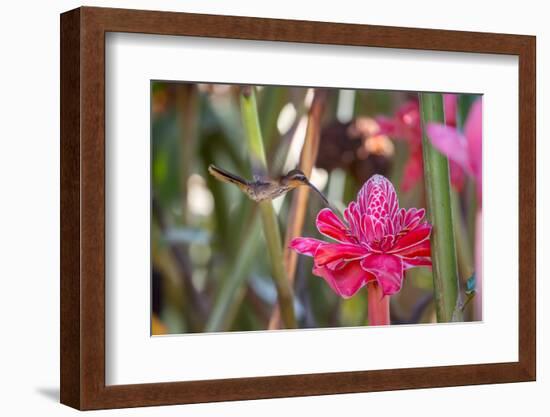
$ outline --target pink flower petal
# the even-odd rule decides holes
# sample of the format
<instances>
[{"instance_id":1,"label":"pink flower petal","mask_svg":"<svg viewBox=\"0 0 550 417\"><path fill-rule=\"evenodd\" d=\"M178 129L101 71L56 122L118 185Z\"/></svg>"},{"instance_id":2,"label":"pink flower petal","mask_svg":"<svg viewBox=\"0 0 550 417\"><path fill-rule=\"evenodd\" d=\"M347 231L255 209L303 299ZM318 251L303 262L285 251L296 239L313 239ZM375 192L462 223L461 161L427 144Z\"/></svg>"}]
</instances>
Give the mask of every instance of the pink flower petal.
<instances>
[{"instance_id":1,"label":"pink flower petal","mask_svg":"<svg viewBox=\"0 0 550 417\"><path fill-rule=\"evenodd\" d=\"M378 125L378 132L376 133L391 136L395 135L396 131L396 125L394 120L384 116L379 116L375 118Z\"/></svg>"},{"instance_id":2,"label":"pink flower petal","mask_svg":"<svg viewBox=\"0 0 550 417\"><path fill-rule=\"evenodd\" d=\"M420 145L422 137L420 118L420 111L419 102L416 100L411 100L400 107L396 114L396 119L400 127L399 129L402 136L409 141L409 145Z\"/></svg>"},{"instance_id":3,"label":"pink flower petal","mask_svg":"<svg viewBox=\"0 0 550 417\"><path fill-rule=\"evenodd\" d=\"M418 225L424 217L425 213L424 209L409 208L411 209L400 209L403 210L403 219L401 224L402 230L411 230L417 227Z\"/></svg>"},{"instance_id":4,"label":"pink flower petal","mask_svg":"<svg viewBox=\"0 0 550 417\"><path fill-rule=\"evenodd\" d=\"M368 215L364 215L362 219L362 230L367 241L369 243L375 240L374 222L372 216Z\"/></svg>"},{"instance_id":5,"label":"pink flower petal","mask_svg":"<svg viewBox=\"0 0 550 417\"><path fill-rule=\"evenodd\" d=\"M406 270L414 267L423 266L432 266L432 264L431 257L417 257L413 258L402 258L403 266L404 270Z\"/></svg>"},{"instance_id":6,"label":"pink flower petal","mask_svg":"<svg viewBox=\"0 0 550 417\"><path fill-rule=\"evenodd\" d=\"M474 175L478 189L478 198L481 199L482 165L482 99L478 98L471 106L464 128L465 135L468 143L468 148L470 165Z\"/></svg>"},{"instance_id":7,"label":"pink flower petal","mask_svg":"<svg viewBox=\"0 0 550 417\"><path fill-rule=\"evenodd\" d=\"M342 242L346 242L350 241L349 236L349 230L335 214L328 208L323 208L318 214L316 221L316 225L319 232L328 237L336 240Z\"/></svg>"},{"instance_id":8,"label":"pink flower petal","mask_svg":"<svg viewBox=\"0 0 550 417\"><path fill-rule=\"evenodd\" d=\"M454 94L443 94L444 106L445 118L445 122L447 126L455 127L456 125L457 107L458 95Z\"/></svg>"},{"instance_id":9,"label":"pink flower petal","mask_svg":"<svg viewBox=\"0 0 550 417\"><path fill-rule=\"evenodd\" d=\"M384 295L391 295L396 293L401 289L403 278L403 265L402 261L398 256L383 254L371 254L361 260L361 267L366 271L374 274L378 283L382 288Z\"/></svg>"},{"instance_id":10,"label":"pink flower petal","mask_svg":"<svg viewBox=\"0 0 550 417\"><path fill-rule=\"evenodd\" d=\"M431 245L429 239L426 239L416 244L393 253L403 258L408 258L410 259L418 257L431 257Z\"/></svg>"},{"instance_id":11,"label":"pink flower petal","mask_svg":"<svg viewBox=\"0 0 550 417\"><path fill-rule=\"evenodd\" d=\"M384 232L384 229L382 223L378 221L376 221L374 225L374 230L375 240L379 241L383 238L385 230Z\"/></svg>"},{"instance_id":12,"label":"pink flower petal","mask_svg":"<svg viewBox=\"0 0 550 417\"><path fill-rule=\"evenodd\" d=\"M389 251L393 246L396 239L395 235L391 234L387 234L389 235L384 236L380 242L379 246L382 251L385 252Z\"/></svg>"},{"instance_id":13,"label":"pink flower petal","mask_svg":"<svg viewBox=\"0 0 550 417\"><path fill-rule=\"evenodd\" d=\"M464 132L471 152L472 162L481 163L481 159L482 129L482 99L480 98L473 103L470 109L464 128ZM474 166L478 164L473 163Z\"/></svg>"},{"instance_id":14,"label":"pink flower petal","mask_svg":"<svg viewBox=\"0 0 550 417\"><path fill-rule=\"evenodd\" d=\"M408 232L403 236L399 239L394 247L390 252L398 254L416 245L429 238L431 231L432 227L429 223L425 223L418 226L412 230Z\"/></svg>"},{"instance_id":15,"label":"pink flower petal","mask_svg":"<svg viewBox=\"0 0 550 417\"><path fill-rule=\"evenodd\" d=\"M465 178L464 171L461 166L460 166L455 162L451 160L449 164L449 169L450 173L451 183L456 190L460 192L463 188Z\"/></svg>"},{"instance_id":16,"label":"pink flower petal","mask_svg":"<svg viewBox=\"0 0 550 417\"><path fill-rule=\"evenodd\" d=\"M399 209L397 196L393 185L388 179L381 175L376 174L371 177L363 186L359 192L357 201L360 211L364 214L374 215L377 217L384 217L388 216L393 217L394 213Z\"/></svg>"},{"instance_id":17,"label":"pink flower petal","mask_svg":"<svg viewBox=\"0 0 550 417\"><path fill-rule=\"evenodd\" d=\"M361 246L352 244L330 243L326 243L326 244L318 246L314 256L314 261L316 266L323 266L337 260L349 261L359 259L367 255L368 254L367 249Z\"/></svg>"},{"instance_id":18,"label":"pink flower petal","mask_svg":"<svg viewBox=\"0 0 550 417\"><path fill-rule=\"evenodd\" d=\"M457 131L458 130L441 124L433 123L428 123L426 130L432 144L436 149L468 171L471 171L469 157L468 144L465 137Z\"/></svg>"},{"instance_id":19,"label":"pink flower petal","mask_svg":"<svg viewBox=\"0 0 550 417\"><path fill-rule=\"evenodd\" d=\"M406 163L405 171L401 186L404 192L411 190L419 181L422 177L423 173L422 164L422 150L421 146L422 138L422 132L420 120L420 110L418 100L410 100L399 107L392 118L388 118L383 116L378 116L376 119L379 126L379 134L384 134L398 140L403 140L407 142L409 146L409 157Z\"/></svg>"},{"instance_id":20,"label":"pink flower petal","mask_svg":"<svg viewBox=\"0 0 550 417\"><path fill-rule=\"evenodd\" d=\"M345 220L348 222L351 233L356 237L360 239L361 217L358 206L356 202L351 202L345 210L344 215Z\"/></svg>"},{"instance_id":21,"label":"pink flower petal","mask_svg":"<svg viewBox=\"0 0 550 417\"><path fill-rule=\"evenodd\" d=\"M375 279L374 275L363 270L358 261L352 261L337 269L333 270L326 266L320 267L316 266L313 270L314 274L323 278L335 292L335 293L344 298L349 298L356 294L367 282Z\"/></svg>"},{"instance_id":22,"label":"pink flower petal","mask_svg":"<svg viewBox=\"0 0 550 417\"><path fill-rule=\"evenodd\" d=\"M326 243L317 239L311 238L299 237L294 239L290 243L289 247L294 250L301 254L313 257L319 246L327 244Z\"/></svg>"},{"instance_id":23,"label":"pink flower petal","mask_svg":"<svg viewBox=\"0 0 550 417\"><path fill-rule=\"evenodd\" d=\"M421 148L419 148L412 151L405 165L401 185L403 192L407 192L411 190L423 177L423 160Z\"/></svg>"}]
</instances>

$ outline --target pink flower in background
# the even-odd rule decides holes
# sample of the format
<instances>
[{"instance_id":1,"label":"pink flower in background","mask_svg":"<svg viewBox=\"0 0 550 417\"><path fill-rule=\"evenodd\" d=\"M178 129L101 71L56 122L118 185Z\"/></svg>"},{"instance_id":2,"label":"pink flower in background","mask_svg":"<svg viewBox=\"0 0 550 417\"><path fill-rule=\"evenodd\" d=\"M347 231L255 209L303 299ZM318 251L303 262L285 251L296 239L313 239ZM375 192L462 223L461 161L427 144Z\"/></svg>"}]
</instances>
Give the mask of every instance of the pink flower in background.
<instances>
[{"instance_id":1,"label":"pink flower in background","mask_svg":"<svg viewBox=\"0 0 550 417\"><path fill-rule=\"evenodd\" d=\"M458 96L455 94L443 94L444 106L445 117L445 121L447 126L456 127L457 121L457 112Z\"/></svg>"},{"instance_id":2,"label":"pink flower in background","mask_svg":"<svg viewBox=\"0 0 550 417\"><path fill-rule=\"evenodd\" d=\"M379 134L383 134L396 139L400 139L406 141L409 146L409 157L404 168L403 179L401 185L402 190L406 192L413 188L422 179L423 173L422 146L422 137L420 113L419 104L415 99L407 102L400 107L392 118L381 116L376 117L379 127Z\"/></svg>"},{"instance_id":3,"label":"pink flower in background","mask_svg":"<svg viewBox=\"0 0 550 417\"><path fill-rule=\"evenodd\" d=\"M482 257L482 143L482 99L478 98L471 106L462 132L455 128L439 124L430 123L427 127L427 133L434 147L464 169L469 175L473 177L476 184L478 203L476 220L475 255L476 287L475 308L477 319L481 320L481 306L483 278Z\"/></svg>"},{"instance_id":4,"label":"pink flower in background","mask_svg":"<svg viewBox=\"0 0 550 417\"><path fill-rule=\"evenodd\" d=\"M400 208L394 188L390 181L380 175L374 175L362 186L356 201L350 203L344 212L345 222L341 220L328 208L321 210L317 217L316 224L320 233L334 240L334 242L327 242L312 238L300 237L292 240L290 247L299 253L314 257L313 273L325 279L336 293L345 298L351 297L368 282L375 281L381 287L383 295L391 295L397 293L401 288L405 270L418 266L431 266L430 236L432 225L423 221L425 209L408 209Z\"/></svg>"},{"instance_id":5,"label":"pink flower in background","mask_svg":"<svg viewBox=\"0 0 550 417\"><path fill-rule=\"evenodd\" d=\"M410 100L399 107L394 116L390 118L382 116L378 116L376 119L380 127L381 133L390 136L406 140L410 145L414 144L421 145L422 134L420 124L421 121L420 116L419 103L415 100Z\"/></svg>"},{"instance_id":6,"label":"pink flower in background","mask_svg":"<svg viewBox=\"0 0 550 417\"><path fill-rule=\"evenodd\" d=\"M420 110L418 101L411 100L400 107L392 118L388 118L383 116L378 116L376 119L379 125L379 134L384 134L393 138L403 140L407 142L409 146L409 157L405 165L402 179L401 188L405 193L411 190L423 177L422 135ZM446 122L448 126L456 126L457 94L443 94ZM451 161L450 168L451 182L456 189L461 190L464 182L464 174L462 168Z\"/></svg>"},{"instance_id":7,"label":"pink flower in background","mask_svg":"<svg viewBox=\"0 0 550 417\"><path fill-rule=\"evenodd\" d=\"M458 94L443 94L444 107L445 117L445 125L452 127L456 127L457 123L457 118ZM451 184L453 185L456 190L461 191L464 185L464 181L465 177L463 168L454 161L449 159L449 167Z\"/></svg>"},{"instance_id":8,"label":"pink flower in background","mask_svg":"<svg viewBox=\"0 0 550 417\"><path fill-rule=\"evenodd\" d=\"M429 123L427 126L427 133L434 147L465 170L469 174L473 177L476 182L478 198L481 203L482 189L482 183L481 179L482 171L482 101L480 97L473 103L470 109L464 125L464 133L455 128L435 123Z\"/></svg>"}]
</instances>

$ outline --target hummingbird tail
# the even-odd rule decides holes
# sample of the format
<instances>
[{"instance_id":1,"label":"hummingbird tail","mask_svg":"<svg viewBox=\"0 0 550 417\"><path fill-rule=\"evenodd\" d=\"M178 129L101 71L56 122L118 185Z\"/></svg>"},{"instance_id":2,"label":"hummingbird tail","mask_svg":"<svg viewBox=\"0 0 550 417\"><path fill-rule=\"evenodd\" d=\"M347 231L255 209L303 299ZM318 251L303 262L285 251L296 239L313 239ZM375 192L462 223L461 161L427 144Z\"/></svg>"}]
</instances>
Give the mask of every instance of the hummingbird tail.
<instances>
[{"instance_id":1,"label":"hummingbird tail","mask_svg":"<svg viewBox=\"0 0 550 417\"><path fill-rule=\"evenodd\" d=\"M241 187L248 187L248 182L244 179L236 175L215 166L211 164L208 168L209 173L217 179L223 182L233 183Z\"/></svg>"}]
</instances>

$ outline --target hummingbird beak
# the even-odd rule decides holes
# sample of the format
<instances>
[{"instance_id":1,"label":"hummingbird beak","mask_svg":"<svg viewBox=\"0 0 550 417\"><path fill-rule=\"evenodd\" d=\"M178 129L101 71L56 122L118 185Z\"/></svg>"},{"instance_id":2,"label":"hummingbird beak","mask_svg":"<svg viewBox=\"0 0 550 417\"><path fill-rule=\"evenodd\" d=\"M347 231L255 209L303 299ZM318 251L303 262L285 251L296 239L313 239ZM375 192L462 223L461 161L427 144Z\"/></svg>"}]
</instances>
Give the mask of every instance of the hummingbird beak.
<instances>
[{"instance_id":1,"label":"hummingbird beak","mask_svg":"<svg viewBox=\"0 0 550 417\"><path fill-rule=\"evenodd\" d=\"M308 180L306 179L305 185L307 185L312 189L320 196L323 201L327 206L327 207L332 208L331 204L330 203L322 192L316 187Z\"/></svg>"}]
</instances>

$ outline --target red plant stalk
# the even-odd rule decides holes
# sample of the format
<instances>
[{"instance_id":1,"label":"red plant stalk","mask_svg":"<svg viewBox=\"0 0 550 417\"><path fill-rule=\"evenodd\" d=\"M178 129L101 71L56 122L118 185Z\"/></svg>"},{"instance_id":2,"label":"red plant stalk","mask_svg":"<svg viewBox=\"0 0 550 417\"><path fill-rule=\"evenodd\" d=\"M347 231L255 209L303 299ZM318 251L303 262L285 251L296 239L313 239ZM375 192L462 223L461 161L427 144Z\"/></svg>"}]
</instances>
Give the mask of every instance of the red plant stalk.
<instances>
[{"instance_id":1,"label":"red plant stalk","mask_svg":"<svg viewBox=\"0 0 550 417\"><path fill-rule=\"evenodd\" d=\"M368 310L368 321L370 326L390 325L390 295L384 295L381 287L376 281L372 281L367 284Z\"/></svg>"}]
</instances>

